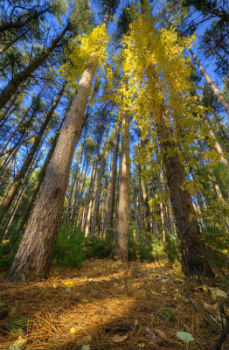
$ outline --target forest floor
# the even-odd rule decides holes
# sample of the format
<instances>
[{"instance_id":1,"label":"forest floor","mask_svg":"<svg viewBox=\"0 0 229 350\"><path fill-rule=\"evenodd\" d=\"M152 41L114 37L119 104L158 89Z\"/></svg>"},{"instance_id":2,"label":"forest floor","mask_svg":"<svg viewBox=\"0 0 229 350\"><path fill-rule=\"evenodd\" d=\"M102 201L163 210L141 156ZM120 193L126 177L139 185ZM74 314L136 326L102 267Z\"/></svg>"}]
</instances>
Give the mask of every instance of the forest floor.
<instances>
[{"instance_id":1,"label":"forest floor","mask_svg":"<svg viewBox=\"0 0 229 350\"><path fill-rule=\"evenodd\" d=\"M33 282L10 283L2 282L0 286L0 319L0 349L18 350L23 349L44 349L48 350L61 349L105 350L112 349L132 350L137 349L210 349L214 344L220 333L217 329L220 325L218 308L222 298L214 295L213 291L222 290L222 285L219 278L213 280L185 279L178 267L172 268L162 263L143 263L131 262L128 268L118 261L92 259L84 262L82 269L64 268L53 267L48 280ZM176 336L178 331L190 333L195 340L186 344ZM229 347L225 343L223 349Z\"/></svg>"}]
</instances>

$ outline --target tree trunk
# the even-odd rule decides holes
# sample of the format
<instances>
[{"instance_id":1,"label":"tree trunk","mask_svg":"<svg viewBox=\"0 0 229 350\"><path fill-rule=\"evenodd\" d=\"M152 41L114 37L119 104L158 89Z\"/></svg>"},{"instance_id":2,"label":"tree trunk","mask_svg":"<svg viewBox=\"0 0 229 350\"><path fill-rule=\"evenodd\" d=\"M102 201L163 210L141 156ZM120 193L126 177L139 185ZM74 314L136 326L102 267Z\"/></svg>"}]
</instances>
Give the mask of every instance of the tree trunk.
<instances>
[{"instance_id":1,"label":"tree trunk","mask_svg":"<svg viewBox=\"0 0 229 350\"><path fill-rule=\"evenodd\" d=\"M92 217L91 221L90 234L93 235L95 234L97 224L98 214L99 212L100 198L102 187L102 180L106 163L106 155L107 143L110 126L110 117L107 126L103 149L102 151L100 163L100 167L98 173L96 191L95 189L95 194Z\"/></svg>"},{"instance_id":2,"label":"tree trunk","mask_svg":"<svg viewBox=\"0 0 229 350\"><path fill-rule=\"evenodd\" d=\"M209 119L207 115L205 115L204 118L209 128L209 135L214 141L214 147L216 151L220 156L220 162L226 166L228 167L229 165L229 161L225 157L224 151L217 139L214 129L213 129Z\"/></svg>"},{"instance_id":3,"label":"tree trunk","mask_svg":"<svg viewBox=\"0 0 229 350\"><path fill-rule=\"evenodd\" d=\"M184 168L179 158L176 145L173 139L173 132L164 110L163 109L157 121L158 127L160 144L163 157L164 167L165 167L168 186L170 191L170 196L176 221L177 229L180 242L180 247L182 258L181 260L183 272L187 275L200 274L210 277L214 276L212 270L206 257L206 250L204 244L201 240L201 235L195 211L194 210L190 193L185 188L181 188L185 185L185 175ZM174 155L169 155L169 150L171 154L171 150L173 150Z\"/></svg>"},{"instance_id":4,"label":"tree trunk","mask_svg":"<svg viewBox=\"0 0 229 350\"><path fill-rule=\"evenodd\" d=\"M117 174L117 158L118 154L119 138L119 129L117 129L115 136L113 147L113 152L111 169L110 174L110 179L107 190L107 194L105 210L104 221L102 231L103 235L105 234L106 241L107 240L112 240L114 235L113 236L112 232L108 230L113 228L114 203L115 197L115 186Z\"/></svg>"},{"instance_id":5,"label":"tree trunk","mask_svg":"<svg viewBox=\"0 0 229 350\"><path fill-rule=\"evenodd\" d=\"M56 39L53 40L51 45L38 56L34 58L30 64L22 71L16 74L11 80L1 93L0 96L0 110L3 108L10 99L16 92L19 86L20 86L29 76L30 78L33 73L41 64L52 52L56 47L59 42L63 37L67 31L68 30L68 26L66 26L60 35L58 35Z\"/></svg>"},{"instance_id":6,"label":"tree trunk","mask_svg":"<svg viewBox=\"0 0 229 350\"><path fill-rule=\"evenodd\" d=\"M151 232L151 219L150 221L151 213L149 203L148 192L142 172L141 165L139 165L139 170L140 182L142 197L144 204L145 210L145 214L144 221L145 231L150 232Z\"/></svg>"},{"instance_id":7,"label":"tree trunk","mask_svg":"<svg viewBox=\"0 0 229 350\"><path fill-rule=\"evenodd\" d=\"M49 164L42 184L39 191L38 198L31 214L21 243L10 270L6 277L8 280L19 280L32 279L38 277L46 277L50 266L53 250L57 235L57 229L61 216L68 179L74 150L80 134L83 121L83 117L91 86L97 65L97 60L92 57L88 63L82 75L78 85L77 94L75 95L70 108L67 114L65 124L60 132L55 150Z\"/></svg>"},{"instance_id":8,"label":"tree trunk","mask_svg":"<svg viewBox=\"0 0 229 350\"><path fill-rule=\"evenodd\" d=\"M129 147L129 119L127 114L125 114L122 123L122 141L121 170L120 181L119 194L118 211L117 234L117 243L118 249L117 254L123 262L128 262L128 239L129 217L129 196L130 188L129 190L130 184L130 170Z\"/></svg>"},{"instance_id":9,"label":"tree trunk","mask_svg":"<svg viewBox=\"0 0 229 350\"><path fill-rule=\"evenodd\" d=\"M205 79L210 86L217 99L220 104L222 104L228 115L229 115L229 103L227 102L226 101L223 96L209 76L202 65L201 64L197 57L191 49L189 49L189 51L192 57L196 63L199 69L203 75Z\"/></svg>"},{"instance_id":10,"label":"tree trunk","mask_svg":"<svg viewBox=\"0 0 229 350\"><path fill-rule=\"evenodd\" d=\"M50 148L44 163L38 176L38 179L34 187L28 203L23 212L23 215L20 220L18 226L18 232L22 231L27 220L30 212L35 201L46 172L47 167L52 156L54 152L59 134L59 132L63 124L64 120L63 120L53 140Z\"/></svg>"},{"instance_id":11,"label":"tree trunk","mask_svg":"<svg viewBox=\"0 0 229 350\"><path fill-rule=\"evenodd\" d=\"M105 112L104 110L103 117L99 131L99 135L98 139L97 150L96 155L94 160L90 183L87 198L87 202L85 211L84 216L83 230L84 230L85 237L88 237L90 233L91 216L92 212L94 198L95 187L95 183L97 172L99 160L100 150L104 129L103 124L105 121Z\"/></svg>"},{"instance_id":12,"label":"tree trunk","mask_svg":"<svg viewBox=\"0 0 229 350\"><path fill-rule=\"evenodd\" d=\"M38 198L28 222L24 235L10 270L6 276L7 280L20 280L33 279L37 277L46 277L48 273L51 262L52 255L57 235L58 225L61 217L71 164L76 144L80 135L83 122L83 118L86 106L91 89L92 82L98 64L98 60L96 56L91 56L87 65L83 72L78 85L77 92L73 99L71 106L67 114L65 123L60 133L55 150L47 168L46 174L38 195ZM110 0L111 6L114 0Z\"/></svg>"},{"instance_id":13,"label":"tree trunk","mask_svg":"<svg viewBox=\"0 0 229 350\"><path fill-rule=\"evenodd\" d=\"M1 205L1 209L4 213L5 212L9 209L13 200L22 181L22 180L26 173L40 144L41 139L54 112L63 94L65 88L65 84L60 91L57 98L53 104L50 111L48 112L44 121L41 126L41 127L29 152L22 167L19 172L16 176L10 188Z\"/></svg>"},{"instance_id":14,"label":"tree trunk","mask_svg":"<svg viewBox=\"0 0 229 350\"><path fill-rule=\"evenodd\" d=\"M80 185L80 189L76 191L75 192L74 196L74 200L71 213L70 220L72 222L75 220L80 227L81 227L81 223L83 222L83 218L79 218L82 219L80 225L79 222L78 217L79 207L80 207L83 194L86 180L86 176L88 167L88 164L86 164L86 168L84 163L83 168L82 168L83 170L85 166L85 169L79 180Z\"/></svg>"}]
</instances>

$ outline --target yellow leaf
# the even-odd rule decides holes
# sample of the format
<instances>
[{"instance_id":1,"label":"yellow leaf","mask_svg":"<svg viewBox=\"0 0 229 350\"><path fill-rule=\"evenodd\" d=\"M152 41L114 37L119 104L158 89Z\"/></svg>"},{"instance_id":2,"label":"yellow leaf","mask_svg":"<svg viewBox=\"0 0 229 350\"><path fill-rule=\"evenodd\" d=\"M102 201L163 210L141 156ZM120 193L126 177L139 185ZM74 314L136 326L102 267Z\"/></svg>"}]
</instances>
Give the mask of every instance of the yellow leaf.
<instances>
[{"instance_id":1,"label":"yellow leaf","mask_svg":"<svg viewBox=\"0 0 229 350\"><path fill-rule=\"evenodd\" d=\"M64 282L64 284L67 288L71 288L75 286L75 285L73 281L68 281Z\"/></svg>"},{"instance_id":2,"label":"yellow leaf","mask_svg":"<svg viewBox=\"0 0 229 350\"><path fill-rule=\"evenodd\" d=\"M128 334L124 335L120 336L122 335L117 334L115 335L111 338L113 342L120 343L127 339L128 338Z\"/></svg>"}]
</instances>

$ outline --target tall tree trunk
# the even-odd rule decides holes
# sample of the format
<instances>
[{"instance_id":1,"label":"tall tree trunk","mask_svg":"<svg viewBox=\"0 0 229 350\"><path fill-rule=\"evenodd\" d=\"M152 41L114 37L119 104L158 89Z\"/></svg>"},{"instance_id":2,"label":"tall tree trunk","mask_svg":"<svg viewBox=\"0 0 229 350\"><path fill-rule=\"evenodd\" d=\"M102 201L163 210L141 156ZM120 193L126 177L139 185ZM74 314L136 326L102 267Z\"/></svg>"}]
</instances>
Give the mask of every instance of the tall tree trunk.
<instances>
[{"instance_id":1,"label":"tall tree trunk","mask_svg":"<svg viewBox=\"0 0 229 350\"><path fill-rule=\"evenodd\" d=\"M8 280L21 280L30 279L47 276L54 246L57 235L57 229L63 208L64 198L68 180L74 150L80 134L83 121L83 117L91 86L97 65L97 60L91 58L82 75L78 85L77 94L75 95L70 108L67 114L65 124L60 132L55 150L49 164L42 184L39 191L38 198L31 214L21 243L10 270L6 277Z\"/></svg>"},{"instance_id":2,"label":"tall tree trunk","mask_svg":"<svg viewBox=\"0 0 229 350\"><path fill-rule=\"evenodd\" d=\"M229 162L227 158L225 158L225 156L224 151L222 147L218 141L214 130L211 125L210 121L207 115L205 115L204 118L209 128L209 135L214 141L214 147L216 151L220 156L220 162L226 166L228 167L229 166Z\"/></svg>"},{"instance_id":3,"label":"tall tree trunk","mask_svg":"<svg viewBox=\"0 0 229 350\"><path fill-rule=\"evenodd\" d=\"M32 279L38 277L46 277L48 273L51 262L52 255L57 235L57 229L61 217L71 164L75 147L81 131L85 109L91 89L92 82L98 64L98 60L96 56L91 56L87 65L83 72L78 84L77 92L73 99L71 106L67 114L65 123L60 133L55 150L47 168L45 176L39 192L37 201L30 216L24 235L10 270L6 276L7 280L19 280Z\"/></svg>"},{"instance_id":4,"label":"tall tree trunk","mask_svg":"<svg viewBox=\"0 0 229 350\"><path fill-rule=\"evenodd\" d=\"M197 57L192 50L193 49L189 49L189 51L192 57L197 65L199 69L203 75L207 83L208 83L216 97L219 103L222 104L228 115L229 115L229 103L225 100L223 96L218 89L207 73L204 68L201 64Z\"/></svg>"},{"instance_id":5,"label":"tall tree trunk","mask_svg":"<svg viewBox=\"0 0 229 350\"><path fill-rule=\"evenodd\" d=\"M119 129L117 129L115 136L113 147L113 152L111 168L110 175L110 179L107 190L107 195L105 209L104 221L102 231L103 235L105 234L106 241L107 240L112 240L114 235L112 233L109 229L113 229L114 204L115 196L115 186L117 174L117 158L118 154L119 138Z\"/></svg>"},{"instance_id":6,"label":"tall tree trunk","mask_svg":"<svg viewBox=\"0 0 229 350\"><path fill-rule=\"evenodd\" d=\"M40 187L45 175L47 167L56 147L56 143L58 138L59 132L63 124L64 120L63 120L53 140L50 148L44 163L38 176L38 179L34 187L31 195L29 199L28 203L23 211L23 215L20 220L18 226L18 232L21 232L28 218L29 214L36 199Z\"/></svg>"},{"instance_id":7,"label":"tall tree trunk","mask_svg":"<svg viewBox=\"0 0 229 350\"><path fill-rule=\"evenodd\" d=\"M219 129L223 138L229 143L229 136L227 132L224 127L224 126L221 121L221 120L217 114L217 113L214 112L214 118L215 122L219 127Z\"/></svg>"},{"instance_id":8,"label":"tall tree trunk","mask_svg":"<svg viewBox=\"0 0 229 350\"><path fill-rule=\"evenodd\" d=\"M211 277L214 275L206 257L206 250L204 244L201 240L201 235L195 211L193 207L191 196L187 189L181 187L185 184L185 175L184 168L179 158L176 145L173 139L173 132L163 107L157 122L158 126L160 144L163 157L164 167L165 167L168 186L170 191L170 196L176 221L180 243L182 270L186 275L201 274ZM174 155L169 155L169 151L174 150Z\"/></svg>"},{"instance_id":9,"label":"tall tree trunk","mask_svg":"<svg viewBox=\"0 0 229 350\"><path fill-rule=\"evenodd\" d=\"M74 199L70 217L70 221L72 222L76 220L78 225L78 210L81 203L82 195L83 197L84 188L86 180L86 175L88 167L88 164L86 164L86 168L85 165L86 162L84 162L82 169L82 173L80 177L79 178L79 182L74 194ZM84 170L84 166L85 168ZM81 226L80 224L79 226Z\"/></svg>"},{"instance_id":10,"label":"tall tree trunk","mask_svg":"<svg viewBox=\"0 0 229 350\"><path fill-rule=\"evenodd\" d=\"M151 213L149 203L148 192L144 177L143 178L142 172L141 165L139 165L139 169L140 183L142 196L144 204L145 210L145 216L144 221L145 231L150 232L151 232L151 219L150 221Z\"/></svg>"},{"instance_id":11,"label":"tall tree trunk","mask_svg":"<svg viewBox=\"0 0 229 350\"><path fill-rule=\"evenodd\" d=\"M92 212L94 197L95 187L95 183L97 172L99 162L100 148L102 140L104 129L103 124L105 121L105 109L103 112L102 122L99 131L97 149L96 155L94 160L93 165L91 176L91 179L88 191L86 209L85 208L84 219L83 228L85 236L86 237L88 237L90 233L91 216Z\"/></svg>"},{"instance_id":12,"label":"tall tree trunk","mask_svg":"<svg viewBox=\"0 0 229 350\"><path fill-rule=\"evenodd\" d=\"M68 30L68 26L66 26L60 35L58 35L56 39L53 40L51 46L46 49L38 56L34 58L30 64L22 71L16 74L2 91L0 95L0 110L3 108L10 99L16 92L19 87L27 78L31 76L36 69L40 66L53 51L56 47L67 31Z\"/></svg>"},{"instance_id":13,"label":"tall tree trunk","mask_svg":"<svg viewBox=\"0 0 229 350\"><path fill-rule=\"evenodd\" d=\"M6 212L9 208L17 192L18 188L19 188L23 178L25 175L31 163L38 148L40 144L41 139L54 112L63 94L65 88L65 84L60 91L57 98L53 104L50 111L48 112L44 121L41 126L41 127L29 152L26 158L22 167L19 172L16 176L10 188L1 205L1 211Z\"/></svg>"},{"instance_id":14,"label":"tall tree trunk","mask_svg":"<svg viewBox=\"0 0 229 350\"><path fill-rule=\"evenodd\" d=\"M128 240L129 218L129 209L130 177L130 169L129 146L129 120L127 112L123 117L122 126L122 141L121 168L120 181L119 194L118 211L117 234L117 243L118 249L117 254L123 262L128 262Z\"/></svg>"},{"instance_id":15,"label":"tall tree trunk","mask_svg":"<svg viewBox=\"0 0 229 350\"><path fill-rule=\"evenodd\" d=\"M110 117L107 126L106 132L103 149L102 151L100 163L100 167L98 172L97 183L93 204L93 210L91 222L90 233L92 235L94 235L96 230L98 215L99 210L100 198L102 187L102 180L106 163L106 153L107 147L108 137L110 126Z\"/></svg>"}]
</instances>

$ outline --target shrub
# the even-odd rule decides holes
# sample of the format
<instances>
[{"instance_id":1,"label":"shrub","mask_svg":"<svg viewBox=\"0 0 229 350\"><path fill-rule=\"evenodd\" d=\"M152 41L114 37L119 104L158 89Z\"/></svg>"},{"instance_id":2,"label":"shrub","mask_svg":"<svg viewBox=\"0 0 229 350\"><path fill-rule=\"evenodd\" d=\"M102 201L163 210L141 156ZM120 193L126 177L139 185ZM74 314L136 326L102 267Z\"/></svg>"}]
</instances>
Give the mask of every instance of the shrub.
<instances>
[{"instance_id":1,"label":"shrub","mask_svg":"<svg viewBox=\"0 0 229 350\"><path fill-rule=\"evenodd\" d=\"M4 269L8 269L11 265L13 261L15 255L17 251L22 237L21 234L18 234L17 227L16 223L13 223L10 228L7 239L4 239L2 234L0 237L0 268Z\"/></svg>"},{"instance_id":2,"label":"shrub","mask_svg":"<svg viewBox=\"0 0 229 350\"><path fill-rule=\"evenodd\" d=\"M128 254L129 260L138 260L143 261L141 260L153 261L154 259L153 253L152 251L152 247L145 243L143 240L139 239L134 239L134 238L130 236L128 242Z\"/></svg>"},{"instance_id":3,"label":"shrub","mask_svg":"<svg viewBox=\"0 0 229 350\"><path fill-rule=\"evenodd\" d=\"M107 241L100 237L96 236L92 236L84 239L84 243L83 244L85 253L87 258L94 258L92 257L100 258L111 257L114 252L114 246L113 242Z\"/></svg>"},{"instance_id":4,"label":"shrub","mask_svg":"<svg viewBox=\"0 0 229 350\"><path fill-rule=\"evenodd\" d=\"M55 262L60 265L65 266L67 265L79 268L82 266L82 262L86 256L83 247L83 241L84 239L83 234L78 227L71 224L64 224L60 226L55 246L54 253L53 257Z\"/></svg>"},{"instance_id":5,"label":"shrub","mask_svg":"<svg viewBox=\"0 0 229 350\"><path fill-rule=\"evenodd\" d=\"M166 241L164 245L164 250L168 258L169 262L173 264L177 258L179 253L178 250L178 243L177 238L171 235L168 235L166 239Z\"/></svg>"}]
</instances>

